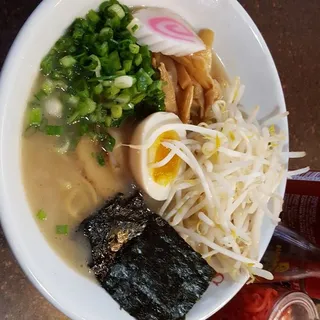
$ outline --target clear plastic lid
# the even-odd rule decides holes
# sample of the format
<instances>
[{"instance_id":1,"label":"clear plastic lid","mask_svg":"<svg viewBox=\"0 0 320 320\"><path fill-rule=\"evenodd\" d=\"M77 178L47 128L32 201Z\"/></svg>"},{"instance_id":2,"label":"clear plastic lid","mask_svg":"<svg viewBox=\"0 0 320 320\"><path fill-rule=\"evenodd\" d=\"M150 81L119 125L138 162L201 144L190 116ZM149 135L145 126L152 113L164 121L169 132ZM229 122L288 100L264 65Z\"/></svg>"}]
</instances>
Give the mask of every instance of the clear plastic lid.
<instances>
[{"instance_id":1,"label":"clear plastic lid","mask_svg":"<svg viewBox=\"0 0 320 320\"><path fill-rule=\"evenodd\" d=\"M306 294L299 292L292 292L283 295L277 302L274 307L268 319L269 320L319 320L319 316L316 307L314 303Z\"/></svg>"}]
</instances>

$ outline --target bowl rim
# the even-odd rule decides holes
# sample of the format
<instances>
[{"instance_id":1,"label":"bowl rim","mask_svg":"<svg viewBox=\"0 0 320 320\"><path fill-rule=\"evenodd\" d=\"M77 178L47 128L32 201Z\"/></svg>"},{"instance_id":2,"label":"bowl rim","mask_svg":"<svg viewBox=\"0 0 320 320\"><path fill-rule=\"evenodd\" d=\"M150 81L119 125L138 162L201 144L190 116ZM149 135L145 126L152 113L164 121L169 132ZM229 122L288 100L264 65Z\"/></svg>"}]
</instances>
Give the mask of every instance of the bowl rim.
<instances>
[{"instance_id":1,"label":"bowl rim","mask_svg":"<svg viewBox=\"0 0 320 320\"><path fill-rule=\"evenodd\" d=\"M50 293L41 283L36 274L29 268L27 260L24 258L18 245L15 241L9 221L6 217L8 213L2 200L4 197L5 183L3 177L4 168L2 163L0 161L0 220L2 228L10 248L24 273L41 294L52 304L70 318L75 315L54 297ZM58 0L43 0L34 10L27 19L18 33L9 50L1 71L0 78L0 105L4 106L6 88L10 84L5 81L8 77L11 67L14 63L15 56L19 55L19 50L23 38L26 33L33 28L33 22L39 19L42 13L52 7L52 4L57 3ZM228 0L229 2L246 22L256 37L262 49L265 54L272 72L275 76L274 78L276 87L280 89L278 93L282 105L286 108L285 100L279 75L274 61L270 51L263 37L253 20L242 6L237 0ZM0 159L2 159L4 150L2 145L4 116L6 108L2 107L0 109ZM288 133L288 120L285 123L285 129ZM233 298L231 296L225 303L225 304ZM211 314L211 316L214 312L214 309ZM268 242L272 239L270 238Z\"/></svg>"}]
</instances>

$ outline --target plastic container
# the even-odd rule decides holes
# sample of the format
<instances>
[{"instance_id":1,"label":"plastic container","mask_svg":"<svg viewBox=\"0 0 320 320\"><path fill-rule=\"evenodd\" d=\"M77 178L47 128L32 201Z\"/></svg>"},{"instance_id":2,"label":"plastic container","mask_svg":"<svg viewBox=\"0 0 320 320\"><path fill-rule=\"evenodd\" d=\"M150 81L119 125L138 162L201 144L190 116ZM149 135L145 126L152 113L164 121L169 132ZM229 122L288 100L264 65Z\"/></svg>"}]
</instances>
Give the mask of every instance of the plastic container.
<instances>
[{"instance_id":1,"label":"plastic container","mask_svg":"<svg viewBox=\"0 0 320 320\"><path fill-rule=\"evenodd\" d=\"M282 294L276 302L270 314L266 320L318 320L319 318L318 312L316 306L312 300L305 294L300 292L288 292Z\"/></svg>"},{"instance_id":2,"label":"plastic container","mask_svg":"<svg viewBox=\"0 0 320 320\"><path fill-rule=\"evenodd\" d=\"M244 286L242 290L223 308L217 313L210 318L210 320L319 320L319 317L316 306L312 300L305 294L301 292L295 292L289 291L283 288L270 285L260 285L254 284L252 285Z\"/></svg>"}]
</instances>

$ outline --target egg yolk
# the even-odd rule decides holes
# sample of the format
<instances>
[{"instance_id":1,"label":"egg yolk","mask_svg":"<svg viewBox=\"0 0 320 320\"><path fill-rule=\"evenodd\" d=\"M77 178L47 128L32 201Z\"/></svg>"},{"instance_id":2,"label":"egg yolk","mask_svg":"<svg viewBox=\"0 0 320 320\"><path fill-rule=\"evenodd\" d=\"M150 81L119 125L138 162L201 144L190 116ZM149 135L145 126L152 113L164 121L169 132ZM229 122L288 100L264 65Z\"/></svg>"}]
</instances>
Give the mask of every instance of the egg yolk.
<instances>
[{"instance_id":1,"label":"egg yolk","mask_svg":"<svg viewBox=\"0 0 320 320\"><path fill-rule=\"evenodd\" d=\"M177 177L181 163L181 159L175 155L168 163L161 167L151 169L150 172L152 179L157 183L163 186L167 186L170 183ZM167 131L160 135L149 149L149 162L154 163L161 161L169 154L171 150L165 147L161 143L165 140L180 140L179 135L174 131Z\"/></svg>"}]
</instances>

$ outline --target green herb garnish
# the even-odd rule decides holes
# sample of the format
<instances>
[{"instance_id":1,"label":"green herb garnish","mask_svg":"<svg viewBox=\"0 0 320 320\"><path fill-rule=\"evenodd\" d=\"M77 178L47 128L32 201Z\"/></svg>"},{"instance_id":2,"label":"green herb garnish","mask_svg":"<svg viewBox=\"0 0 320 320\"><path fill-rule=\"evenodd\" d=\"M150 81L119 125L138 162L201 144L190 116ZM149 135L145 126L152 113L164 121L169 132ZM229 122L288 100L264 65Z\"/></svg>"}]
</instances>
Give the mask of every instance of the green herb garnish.
<instances>
[{"instance_id":1,"label":"green herb garnish","mask_svg":"<svg viewBox=\"0 0 320 320\"><path fill-rule=\"evenodd\" d=\"M129 8L115 0L110 0L102 3L98 11L90 10L85 18L77 18L41 62L41 70L44 80L31 105L28 121L28 126L40 129L48 135L57 136L66 135L72 133L72 140L78 141L81 136L86 135L97 137L103 150L112 151L115 144L114 140L107 132L108 127L117 127L127 118L131 116L140 118L164 109L164 95L158 72L153 69L151 62L151 53L147 46L138 46L134 33L138 26L134 24L134 20ZM46 101L52 96L58 96L63 103L64 109L63 118L53 124L46 117L46 113L43 109Z\"/></svg>"},{"instance_id":2,"label":"green herb garnish","mask_svg":"<svg viewBox=\"0 0 320 320\"><path fill-rule=\"evenodd\" d=\"M45 129L45 133L50 136L61 136L63 132L63 128L60 126L47 125Z\"/></svg>"},{"instance_id":3,"label":"green herb garnish","mask_svg":"<svg viewBox=\"0 0 320 320\"><path fill-rule=\"evenodd\" d=\"M109 134L107 134L104 138L102 141L101 139L102 147L106 152L112 152L115 145L115 141L116 142L114 138Z\"/></svg>"},{"instance_id":4,"label":"green herb garnish","mask_svg":"<svg viewBox=\"0 0 320 320\"><path fill-rule=\"evenodd\" d=\"M67 225L57 225L56 228L56 234L61 235L68 235L69 231L69 226Z\"/></svg>"},{"instance_id":5,"label":"green herb garnish","mask_svg":"<svg viewBox=\"0 0 320 320\"><path fill-rule=\"evenodd\" d=\"M103 167L104 165L105 167L105 158L102 152L96 154L96 159L99 165Z\"/></svg>"},{"instance_id":6,"label":"green herb garnish","mask_svg":"<svg viewBox=\"0 0 320 320\"><path fill-rule=\"evenodd\" d=\"M29 110L28 121L29 119L29 126L38 127L41 125L42 119L42 109L37 107Z\"/></svg>"},{"instance_id":7,"label":"green herb garnish","mask_svg":"<svg viewBox=\"0 0 320 320\"><path fill-rule=\"evenodd\" d=\"M42 209L41 209L37 212L36 216L39 220L43 221L47 220L47 216L46 212Z\"/></svg>"}]
</instances>

